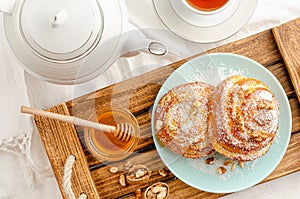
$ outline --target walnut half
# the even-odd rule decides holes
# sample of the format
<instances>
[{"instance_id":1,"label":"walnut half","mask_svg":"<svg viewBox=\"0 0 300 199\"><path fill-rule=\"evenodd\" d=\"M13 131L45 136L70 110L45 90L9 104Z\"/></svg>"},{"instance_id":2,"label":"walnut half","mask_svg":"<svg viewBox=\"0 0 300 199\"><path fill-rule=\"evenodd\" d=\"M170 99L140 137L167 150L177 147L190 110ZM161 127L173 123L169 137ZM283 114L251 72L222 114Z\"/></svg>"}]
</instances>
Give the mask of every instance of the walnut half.
<instances>
[{"instance_id":1,"label":"walnut half","mask_svg":"<svg viewBox=\"0 0 300 199\"><path fill-rule=\"evenodd\" d=\"M128 171L126 175L127 182L131 184L141 181L146 180L151 176L151 171L144 165L133 165Z\"/></svg>"},{"instance_id":2,"label":"walnut half","mask_svg":"<svg viewBox=\"0 0 300 199\"><path fill-rule=\"evenodd\" d=\"M147 199L166 199L169 195L169 187L166 183L160 182L156 183L155 183L147 188L144 194L144 198Z\"/></svg>"}]
</instances>

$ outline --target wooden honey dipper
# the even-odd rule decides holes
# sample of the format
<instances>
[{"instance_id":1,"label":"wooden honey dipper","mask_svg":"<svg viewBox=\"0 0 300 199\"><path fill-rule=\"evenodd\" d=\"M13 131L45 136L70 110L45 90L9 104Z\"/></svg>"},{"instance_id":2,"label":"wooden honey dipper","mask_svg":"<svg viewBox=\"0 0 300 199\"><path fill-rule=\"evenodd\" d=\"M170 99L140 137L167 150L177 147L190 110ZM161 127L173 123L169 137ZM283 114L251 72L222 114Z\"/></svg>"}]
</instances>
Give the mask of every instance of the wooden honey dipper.
<instances>
[{"instance_id":1,"label":"wooden honey dipper","mask_svg":"<svg viewBox=\"0 0 300 199\"><path fill-rule=\"evenodd\" d=\"M134 128L132 124L126 123L120 123L115 126L111 125L107 125L94 122L82 119L77 117L65 115L60 114L46 111L30 107L25 106L21 106L21 112L29 114L42 116L61 121L76 125L83 126L110 133L114 133L114 137L118 140L122 141L123 142L128 142L134 132Z\"/></svg>"}]
</instances>

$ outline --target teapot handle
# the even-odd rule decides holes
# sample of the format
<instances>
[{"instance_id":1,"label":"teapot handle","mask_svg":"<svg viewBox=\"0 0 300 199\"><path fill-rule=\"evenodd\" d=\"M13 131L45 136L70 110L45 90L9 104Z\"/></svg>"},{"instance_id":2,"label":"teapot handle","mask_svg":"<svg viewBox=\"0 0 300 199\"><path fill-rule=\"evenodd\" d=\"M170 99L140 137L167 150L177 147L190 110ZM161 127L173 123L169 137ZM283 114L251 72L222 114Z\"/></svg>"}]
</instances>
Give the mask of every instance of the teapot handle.
<instances>
[{"instance_id":1,"label":"teapot handle","mask_svg":"<svg viewBox=\"0 0 300 199\"><path fill-rule=\"evenodd\" d=\"M128 52L136 50L140 50L144 51L153 55L161 56L166 54L168 52L168 48L161 42L157 40L153 40L148 38L139 30L129 32L123 34L123 39L121 39L121 46L118 53L120 55L126 54Z\"/></svg>"},{"instance_id":2,"label":"teapot handle","mask_svg":"<svg viewBox=\"0 0 300 199\"><path fill-rule=\"evenodd\" d=\"M3 12L5 14L11 14L13 11L16 1L17 0L0 0L0 12Z\"/></svg>"}]
</instances>

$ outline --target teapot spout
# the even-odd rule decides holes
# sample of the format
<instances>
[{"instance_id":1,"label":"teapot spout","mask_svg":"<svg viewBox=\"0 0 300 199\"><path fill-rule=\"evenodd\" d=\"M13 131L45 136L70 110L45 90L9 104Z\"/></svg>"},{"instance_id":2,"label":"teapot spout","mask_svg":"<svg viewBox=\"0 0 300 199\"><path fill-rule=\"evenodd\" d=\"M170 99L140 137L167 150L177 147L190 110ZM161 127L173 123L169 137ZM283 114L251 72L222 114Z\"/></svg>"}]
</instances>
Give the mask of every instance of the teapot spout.
<instances>
[{"instance_id":1,"label":"teapot spout","mask_svg":"<svg viewBox=\"0 0 300 199\"><path fill-rule=\"evenodd\" d=\"M17 0L0 0L0 12L2 12L6 14L11 14L13 11L16 1Z\"/></svg>"}]
</instances>

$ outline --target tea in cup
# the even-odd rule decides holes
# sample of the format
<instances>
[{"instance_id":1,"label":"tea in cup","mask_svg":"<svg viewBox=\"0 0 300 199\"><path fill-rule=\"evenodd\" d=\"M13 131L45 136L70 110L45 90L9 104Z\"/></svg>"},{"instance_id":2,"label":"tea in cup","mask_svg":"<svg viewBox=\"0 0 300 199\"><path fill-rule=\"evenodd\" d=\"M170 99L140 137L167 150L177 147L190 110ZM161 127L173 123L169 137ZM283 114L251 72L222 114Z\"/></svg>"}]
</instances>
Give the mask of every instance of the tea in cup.
<instances>
[{"instance_id":1,"label":"tea in cup","mask_svg":"<svg viewBox=\"0 0 300 199\"><path fill-rule=\"evenodd\" d=\"M229 1L230 0L182 0L186 7L187 7L195 12L205 13L209 13L219 11L224 8Z\"/></svg>"}]
</instances>

